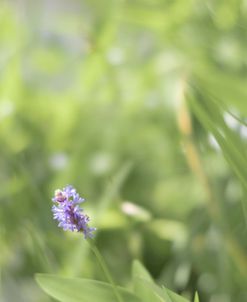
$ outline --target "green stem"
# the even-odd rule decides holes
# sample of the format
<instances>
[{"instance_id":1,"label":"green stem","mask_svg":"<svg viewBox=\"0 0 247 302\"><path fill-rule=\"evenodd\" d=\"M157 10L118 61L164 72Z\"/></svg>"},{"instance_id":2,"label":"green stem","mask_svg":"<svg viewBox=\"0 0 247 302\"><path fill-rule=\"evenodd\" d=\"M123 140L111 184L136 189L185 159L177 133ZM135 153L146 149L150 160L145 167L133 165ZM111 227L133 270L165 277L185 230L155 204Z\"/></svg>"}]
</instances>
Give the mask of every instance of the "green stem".
<instances>
[{"instance_id":1,"label":"green stem","mask_svg":"<svg viewBox=\"0 0 247 302\"><path fill-rule=\"evenodd\" d=\"M97 247L92 239L89 239L87 240L89 244L91 249L95 255L106 277L109 282L112 286L113 290L118 302L124 302L117 288L116 284L115 284L107 266L104 259L101 254Z\"/></svg>"}]
</instances>

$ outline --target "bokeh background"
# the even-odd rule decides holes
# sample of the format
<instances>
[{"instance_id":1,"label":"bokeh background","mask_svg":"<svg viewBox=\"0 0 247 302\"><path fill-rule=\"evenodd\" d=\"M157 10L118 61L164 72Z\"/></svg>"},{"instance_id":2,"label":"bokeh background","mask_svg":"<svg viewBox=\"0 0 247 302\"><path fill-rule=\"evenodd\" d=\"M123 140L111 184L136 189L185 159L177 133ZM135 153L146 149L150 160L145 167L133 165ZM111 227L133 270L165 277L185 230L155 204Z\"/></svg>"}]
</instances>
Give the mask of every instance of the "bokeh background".
<instances>
[{"instance_id":1,"label":"bokeh background","mask_svg":"<svg viewBox=\"0 0 247 302\"><path fill-rule=\"evenodd\" d=\"M72 183L87 201L84 208L91 215L91 225L98 228L96 240L117 283L126 286L130 283L131 261L139 258L158 282L189 298L198 290L202 302L247 302L247 236L245 213L247 180L246 163L247 65L247 1L243 0L75 0L0 1L0 150L0 300L6 302L43 302L54 301L43 293L32 278L37 271L104 280L103 275L87 245L78 234L66 233L58 229L50 211L53 191Z\"/></svg>"}]
</instances>

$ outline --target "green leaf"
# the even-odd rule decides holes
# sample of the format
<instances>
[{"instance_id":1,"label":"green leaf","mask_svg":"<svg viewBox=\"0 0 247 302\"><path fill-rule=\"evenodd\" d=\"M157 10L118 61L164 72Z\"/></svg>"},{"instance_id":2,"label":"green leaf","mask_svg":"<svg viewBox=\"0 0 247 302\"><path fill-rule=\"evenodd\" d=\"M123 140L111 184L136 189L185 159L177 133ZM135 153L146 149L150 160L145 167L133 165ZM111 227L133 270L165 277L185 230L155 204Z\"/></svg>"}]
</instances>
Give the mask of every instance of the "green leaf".
<instances>
[{"instance_id":1,"label":"green leaf","mask_svg":"<svg viewBox=\"0 0 247 302\"><path fill-rule=\"evenodd\" d=\"M132 272L133 279L134 289L135 294L139 296L142 300L144 302L189 302L188 300L167 289L164 287L161 288L154 283L153 279L149 273L146 269L139 261L135 260L133 263Z\"/></svg>"},{"instance_id":2,"label":"green leaf","mask_svg":"<svg viewBox=\"0 0 247 302\"><path fill-rule=\"evenodd\" d=\"M161 289L157 286L155 284L152 277L151 276L144 266L137 260L136 259L133 263L132 272L133 281L135 294L139 296L143 302L167 302L162 298L161 293Z\"/></svg>"},{"instance_id":3,"label":"green leaf","mask_svg":"<svg viewBox=\"0 0 247 302\"><path fill-rule=\"evenodd\" d=\"M247 158L246 149L240 138L230 129L226 125L223 120L223 108L219 106L214 102L209 100L203 103L191 98L190 102L192 110L200 121L203 127L208 131L212 133L220 146L226 159L234 172L242 183L247 191L247 174L246 169L243 168L246 166Z\"/></svg>"},{"instance_id":4,"label":"green leaf","mask_svg":"<svg viewBox=\"0 0 247 302\"><path fill-rule=\"evenodd\" d=\"M150 274L146 269L141 263L140 261L136 260L134 260L132 268L132 272L133 282L135 283L136 278L142 278L146 280L152 282L150 283L154 283L153 280L152 276Z\"/></svg>"},{"instance_id":5,"label":"green leaf","mask_svg":"<svg viewBox=\"0 0 247 302\"><path fill-rule=\"evenodd\" d=\"M247 93L245 87L245 81L242 77L233 76L229 74L221 72L218 69L210 67L212 68L207 69L207 72L201 70L200 75L197 76L201 81L200 85L200 89L210 97L214 99L219 105L223 105L240 110L238 111L244 114L247 114L247 107L246 103Z\"/></svg>"},{"instance_id":6,"label":"green leaf","mask_svg":"<svg viewBox=\"0 0 247 302\"><path fill-rule=\"evenodd\" d=\"M90 302L94 301L109 302L116 302L116 298L112 289L111 285L103 282L86 279L72 278L61 277L59 276L47 274L36 274L35 276L36 280L39 285L47 294L61 302ZM120 293L122 297L124 302L141 302L141 300L135 295L122 288L118 287Z\"/></svg>"},{"instance_id":7,"label":"green leaf","mask_svg":"<svg viewBox=\"0 0 247 302\"><path fill-rule=\"evenodd\" d=\"M169 302L171 301L166 301L162 296L161 288L160 288L156 285L142 278L136 277L135 282L135 286L134 291L137 296L141 298L141 301L146 302Z\"/></svg>"},{"instance_id":8,"label":"green leaf","mask_svg":"<svg viewBox=\"0 0 247 302\"><path fill-rule=\"evenodd\" d=\"M199 299L198 291L197 293L196 291L194 298L194 302L200 302Z\"/></svg>"},{"instance_id":9,"label":"green leaf","mask_svg":"<svg viewBox=\"0 0 247 302\"><path fill-rule=\"evenodd\" d=\"M163 295L165 299L166 302L188 302L190 301L181 296L164 287L162 288L163 292Z\"/></svg>"}]
</instances>

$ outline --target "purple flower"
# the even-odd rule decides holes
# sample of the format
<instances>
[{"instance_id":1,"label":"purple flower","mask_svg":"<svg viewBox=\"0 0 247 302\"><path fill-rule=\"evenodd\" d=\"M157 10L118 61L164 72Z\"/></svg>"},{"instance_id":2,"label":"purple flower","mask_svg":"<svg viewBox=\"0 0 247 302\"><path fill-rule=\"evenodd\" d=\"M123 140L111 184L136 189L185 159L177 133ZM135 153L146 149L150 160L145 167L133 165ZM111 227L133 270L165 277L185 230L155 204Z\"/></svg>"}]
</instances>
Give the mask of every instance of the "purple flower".
<instances>
[{"instance_id":1,"label":"purple flower","mask_svg":"<svg viewBox=\"0 0 247 302\"><path fill-rule=\"evenodd\" d=\"M61 190L59 189L55 191L55 195L52 201L56 204L52 206L53 218L58 220L59 224L57 225L65 230L75 231L83 233L85 238L93 237L92 232L97 229L87 226L90 220L88 216L83 213L83 209L79 207L78 203L79 204L85 201L84 199L80 197L73 186L69 185Z\"/></svg>"}]
</instances>

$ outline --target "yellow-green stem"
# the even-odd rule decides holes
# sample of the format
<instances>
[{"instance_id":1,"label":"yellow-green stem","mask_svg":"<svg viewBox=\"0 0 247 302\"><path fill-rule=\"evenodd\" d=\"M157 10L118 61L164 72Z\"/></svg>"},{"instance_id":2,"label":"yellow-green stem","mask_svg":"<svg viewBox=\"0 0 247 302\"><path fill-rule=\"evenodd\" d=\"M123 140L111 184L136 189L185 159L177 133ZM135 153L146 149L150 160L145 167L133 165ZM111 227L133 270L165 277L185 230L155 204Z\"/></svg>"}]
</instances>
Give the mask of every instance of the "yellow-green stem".
<instances>
[{"instance_id":1,"label":"yellow-green stem","mask_svg":"<svg viewBox=\"0 0 247 302\"><path fill-rule=\"evenodd\" d=\"M101 254L94 242L93 239L89 239L87 240L89 244L91 249L95 255L106 277L108 281L112 286L114 293L118 302L124 302L119 292L115 283L107 266L104 259Z\"/></svg>"}]
</instances>

